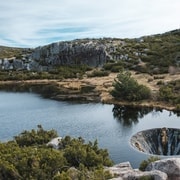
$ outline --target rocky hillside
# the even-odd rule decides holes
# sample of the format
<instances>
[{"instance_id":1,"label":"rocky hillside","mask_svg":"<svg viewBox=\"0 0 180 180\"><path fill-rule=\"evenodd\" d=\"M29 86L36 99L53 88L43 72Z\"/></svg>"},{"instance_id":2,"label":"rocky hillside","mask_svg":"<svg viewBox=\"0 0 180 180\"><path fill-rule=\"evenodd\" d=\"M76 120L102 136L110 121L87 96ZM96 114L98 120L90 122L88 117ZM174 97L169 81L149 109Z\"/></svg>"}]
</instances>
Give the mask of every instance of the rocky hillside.
<instances>
[{"instance_id":1,"label":"rocky hillside","mask_svg":"<svg viewBox=\"0 0 180 180\"><path fill-rule=\"evenodd\" d=\"M180 61L180 29L168 32L167 33L150 36L145 36L140 38L130 39L117 39L113 38L93 39L85 39L54 43L44 46L33 49L26 49L14 48L0 47L0 70L22 70L43 71L47 71L60 65L74 65L85 64L94 67L101 67L107 64L104 69L111 70L111 68L115 66L119 66L143 72L157 73L162 73L167 72L170 67L179 67ZM118 68L113 68L117 69L118 72Z\"/></svg>"}]
</instances>

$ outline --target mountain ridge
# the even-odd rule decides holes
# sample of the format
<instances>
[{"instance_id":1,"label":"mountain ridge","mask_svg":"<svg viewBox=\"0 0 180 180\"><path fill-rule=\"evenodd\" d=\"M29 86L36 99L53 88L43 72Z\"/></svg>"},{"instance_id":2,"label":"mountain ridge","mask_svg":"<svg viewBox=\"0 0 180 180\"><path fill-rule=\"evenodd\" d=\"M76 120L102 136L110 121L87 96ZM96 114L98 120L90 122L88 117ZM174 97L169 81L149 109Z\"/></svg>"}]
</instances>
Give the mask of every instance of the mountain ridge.
<instances>
[{"instance_id":1,"label":"mountain ridge","mask_svg":"<svg viewBox=\"0 0 180 180\"><path fill-rule=\"evenodd\" d=\"M77 39L70 41L61 41L49 44L44 46L40 46L35 48L15 48L0 46L0 70L19 70L42 71L48 71L57 66L66 65L80 65L84 64L92 67L101 67L108 63L117 63L116 65L120 64L126 68L136 70L141 68L141 71L157 73L161 72L167 72L170 66L174 66L178 67L180 63L180 29L176 29L162 34L157 34L149 36L143 36L139 38L126 39L114 38L93 38Z\"/></svg>"},{"instance_id":2,"label":"mountain ridge","mask_svg":"<svg viewBox=\"0 0 180 180\"><path fill-rule=\"evenodd\" d=\"M55 41L53 42L42 45L37 46L33 48L34 47L23 47L15 46L11 47L11 46L0 45L0 48L6 48L21 49L34 49L38 47L47 46L54 43L61 42L66 42L75 41L84 40L99 39L120 39L118 40L122 39L120 40L125 39L139 39L144 37L155 36L167 34L176 34L180 33L180 27L179 29L175 29L161 33L157 33L149 35L145 35L138 37L132 38L128 38L112 37L105 37L101 38L103 37L97 38L78 38L70 40Z\"/></svg>"}]
</instances>

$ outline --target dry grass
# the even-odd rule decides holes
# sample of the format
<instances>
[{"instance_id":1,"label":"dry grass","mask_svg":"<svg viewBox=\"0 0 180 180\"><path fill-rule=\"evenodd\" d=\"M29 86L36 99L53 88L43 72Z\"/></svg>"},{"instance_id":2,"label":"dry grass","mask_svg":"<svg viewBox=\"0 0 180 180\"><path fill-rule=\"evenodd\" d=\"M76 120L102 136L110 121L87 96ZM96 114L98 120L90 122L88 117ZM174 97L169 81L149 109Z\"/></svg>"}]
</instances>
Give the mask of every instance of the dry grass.
<instances>
[{"instance_id":1,"label":"dry grass","mask_svg":"<svg viewBox=\"0 0 180 180\"><path fill-rule=\"evenodd\" d=\"M67 94L75 93L79 93L80 95L81 89L82 87L89 86L95 86L94 92L98 92L100 95L101 102L113 104L121 104L126 105L130 103L128 102L120 102L114 99L110 94L109 91L113 89L112 84L117 75L117 73L110 73L109 76L103 77L93 77L91 78L85 77L81 79L76 78L70 79L65 79L61 81L57 80L31 80L23 81L23 83L34 84L43 83L47 84L50 83L54 83L57 87L62 88L67 92ZM160 80L157 78L154 79L154 77L148 74L136 74L136 73L132 71L132 77L136 79L139 83L149 87L152 91L155 96L158 93L159 87L156 83ZM145 100L147 101L135 102L137 103L129 102L133 104L132 105L157 107L173 110L175 107L171 105L165 104L161 102L157 102L156 100ZM166 82L172 81L180 79L180 75L179 74L173 75L167 74L163 74L163 79L160 79L161 81ZM9 83L12 81L1 81L0 83Z\"/></svg>"},{"instance_id":2,"label":"dry grass","mask_svg":"<svg viewBox=\"0 0 180 180\"><path fill-rule=\"evenodd\" d=\"M0 59L7 58L17 57L18 56L22 54L23 49L21 48L14 48L10 47L0 46Z\"/></svg>"}]
</instances>

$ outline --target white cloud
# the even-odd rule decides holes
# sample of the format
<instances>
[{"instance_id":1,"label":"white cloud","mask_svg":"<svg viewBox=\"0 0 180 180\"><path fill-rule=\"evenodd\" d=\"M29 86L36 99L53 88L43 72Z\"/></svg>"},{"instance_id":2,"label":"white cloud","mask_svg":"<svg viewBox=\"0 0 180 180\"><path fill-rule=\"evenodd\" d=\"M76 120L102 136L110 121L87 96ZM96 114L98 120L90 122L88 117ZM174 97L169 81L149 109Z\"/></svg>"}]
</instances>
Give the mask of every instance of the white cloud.
<instances>
[{"instance_id":1,"label":"white cloud","mask_svg":"<svg viewBox=\"0 0 180 180\"><path fill-rule=\"evenodd\" d=\"M61 40L68 40L87 37L117 37L121 38L130 37L138 37L143 35L159 33L175 29L180 28L180 12L178 8L180 7L180 0L153 0L149 1L143 0L78 0L33 0L29 1L21 0L7 0L0 2L0 45L28 47L33 47Z\"/></svg>"}]
</instances>

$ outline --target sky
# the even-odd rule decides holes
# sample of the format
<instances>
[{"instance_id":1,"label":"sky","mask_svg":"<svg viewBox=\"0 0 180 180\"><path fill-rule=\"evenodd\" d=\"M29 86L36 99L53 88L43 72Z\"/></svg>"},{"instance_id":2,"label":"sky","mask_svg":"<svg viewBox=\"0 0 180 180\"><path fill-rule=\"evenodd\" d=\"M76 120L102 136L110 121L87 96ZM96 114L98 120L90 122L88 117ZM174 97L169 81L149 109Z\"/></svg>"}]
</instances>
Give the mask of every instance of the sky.
<instances>
[{"instance_id":1,"label":"sky","mask_svg":"<svg viewBox=\"0 0 180 180\"><path fill-rule=\"evenodd\" d=\"M59 41L62 41L85 38L101 38L105 37L126 38L136 38L147 35L157 34L180 28L180 0L28 0L0 0L0 45L15 47L35 47L44 45Z\"/></svg>"}]
</instances>

